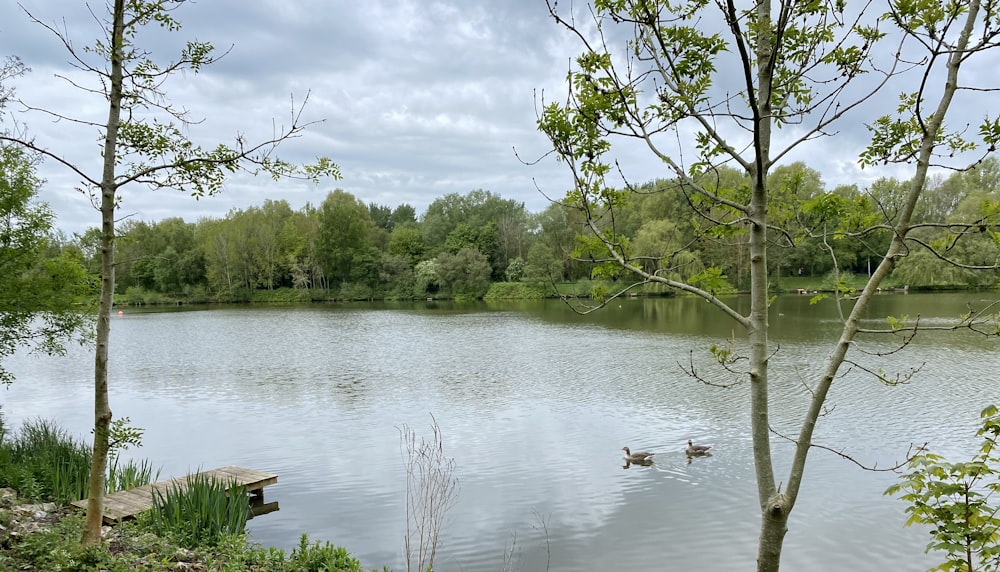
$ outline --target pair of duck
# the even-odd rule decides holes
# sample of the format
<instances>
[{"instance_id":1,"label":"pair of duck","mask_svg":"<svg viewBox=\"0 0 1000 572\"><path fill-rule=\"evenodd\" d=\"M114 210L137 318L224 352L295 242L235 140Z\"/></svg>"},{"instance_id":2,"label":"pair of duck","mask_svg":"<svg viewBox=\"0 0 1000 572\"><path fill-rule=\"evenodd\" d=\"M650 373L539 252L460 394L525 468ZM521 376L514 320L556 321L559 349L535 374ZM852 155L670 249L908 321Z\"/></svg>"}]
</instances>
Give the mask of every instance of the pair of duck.
<instances>
[{"instance_id":1,"label":"pair of duck","mask_svg":"<svg viewBox=\"0 0 1000 572\"><path fill-rule=\"evenodd\" d=\"M625 460L632 463L647 463L652 461L652 457L655 453L642 451L638 452L631 452L627 446L622 448L625 453ZM707 455L711 446L696 445L689 439L685 450L687 455L692 456Z\"/></svg>"}]
</instances>

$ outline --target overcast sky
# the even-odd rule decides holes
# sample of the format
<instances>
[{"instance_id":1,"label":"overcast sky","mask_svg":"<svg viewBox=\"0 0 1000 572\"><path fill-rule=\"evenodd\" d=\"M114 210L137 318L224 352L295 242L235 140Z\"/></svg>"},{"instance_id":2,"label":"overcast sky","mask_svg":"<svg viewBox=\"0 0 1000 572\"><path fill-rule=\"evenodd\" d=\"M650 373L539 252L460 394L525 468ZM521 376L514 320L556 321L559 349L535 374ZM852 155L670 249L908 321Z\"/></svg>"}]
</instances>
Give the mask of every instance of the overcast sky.
<instances>
[{"instance_id":1,"label":"overcast sky","mask_svg":"<svg viewBox=\"0 0 1000 572\"><path fill-rule=\"evenodd\" d=\"M304 119L318 121L304 136L283 146L281 155L300 162L324 154L341 166L344 179L313 184L244 177L232 178L220 195L196 201L181 191L128 189L120 213L150 222L177 215L192 223L203 217L223 217L229 209L261 205L265 199L285 199L296 210L308 202L317 206L333 188L343 188L363 201L394 207L407 202L421 214L435 198L482 188L525 203L529 211L540 212L548 203L543 193L559 198L572 183L565 167L550 157L532 166L521 162L539 159L550 147L536 128L536 107L542 90L548 100L564 98L567 63L580 49L578 42L549 18L544 0L203 0L186 4L173 13L184 29L171 35L154 29L147 47L161 59L174 59L171 47L190 39L212 42L220 51L231 50L220 62L198 74L179 74L164 86L172 104L185 106L199 122L185 128L193 140L210 148L243 132L250 141L270 136L273 124L287 124L291 109L310 93ZM15 84L18 97L33 105L102 122L106 114L106 102L73 88L56 75L73 75L65 48L49 31L31 22L14 1L0 2L0 56L18 55L33 71ZM789 160L802 159L821 172L828 187L846 183L863 185L886 172L856 168L862 133L860 116L840 126L840 136L808 145L807 155L789 156ZM46 181L40 197L57 211L57 227L71 234L99 224L99 214L77 189L80 180L50 160L39 168ZM99 174L98 131L21 113L36 141ZM78 48L92 43L100 31L83 3L24 0L20 3L40 20L64 28ZM624 153L629 179L638 183L670 174L644 153ZM103 1L89 3L98 16L107 14Z\"/></svg>"}]
</instances>

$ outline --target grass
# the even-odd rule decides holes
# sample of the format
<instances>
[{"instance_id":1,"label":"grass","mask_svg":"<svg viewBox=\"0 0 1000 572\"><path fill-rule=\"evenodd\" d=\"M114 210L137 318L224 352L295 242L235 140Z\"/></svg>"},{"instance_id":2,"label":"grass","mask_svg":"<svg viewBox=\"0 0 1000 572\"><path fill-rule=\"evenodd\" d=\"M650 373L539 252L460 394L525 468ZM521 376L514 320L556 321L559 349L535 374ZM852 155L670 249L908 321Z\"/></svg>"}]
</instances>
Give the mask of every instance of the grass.
<instances>
[{"instance_id":1,"label":"grass","mask_svg":"<svg viewBox=\"0 0 1000 572\"><path fill-rule=\"evenodd\" d=\"M22 497L36 502L51 501L66 503L85 498L89 479L91 452L89 445L74 439L52 422L44 420L30 420L25 422L19 432L13 435L5 433L0 444L0 486L16 489Z\"/></svg>"}]
</instances>

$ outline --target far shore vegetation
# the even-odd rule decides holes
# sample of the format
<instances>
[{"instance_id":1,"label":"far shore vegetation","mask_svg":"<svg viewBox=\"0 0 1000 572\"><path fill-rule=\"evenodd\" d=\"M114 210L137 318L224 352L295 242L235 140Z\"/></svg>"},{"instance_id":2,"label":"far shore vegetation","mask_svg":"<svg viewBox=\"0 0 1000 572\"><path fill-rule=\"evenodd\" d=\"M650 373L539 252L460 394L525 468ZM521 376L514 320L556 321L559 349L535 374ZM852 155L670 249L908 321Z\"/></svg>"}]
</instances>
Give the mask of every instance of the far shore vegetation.
<instances>
[{"instance_id":1,"label":"far shore vegetation","mask_svg":"<svg viewBox=\"0 0 1000 572\"><path fill-rule=\"evenodd\" d=\"M555 202L539 214L526 211L524 204L481 189L436 198L419 217L413 206L366 203L342 189L331 190L319 203L294 210L282 199L230 212L223 218L190 222L176 217L154 222L126 219L118 228L115 304L120 306L174 304L450 299L465 300L541 299L547 297L600 297L627 287L630 276L592 254L584 228L574 213ZM649 182L614 214L624 250L637 262L692 284L711 283L718 294L748 292L750 278L742 230L734 230L732 236L713 236L684 210L683 196L655 191L671 186L668 180ZM768 257L771 292L776 293L846 290L863 285L880 258L875 255L892 234L887 230L861 241L849 237L803 238L793 246L772 249ZM884 291L995 289L1000 283L1000 272L965 269L917 250L902 259L883 284ZM929 193L927 219L959 216L1000 194L1000 161L990 157L974 169L937 179ZM800 162L776 169L771 178L805 200L827 192L856 201L891 202L907 182L884 178L864 189L849 185L827 190L817 172ZM49 235L48 258L75 261L95 281L99 271L98 230L92 229L71 238L56 230ZM1000 258L1000 246L989 231L958 241L950 256L972 268ZM636 285L628 292L640 295L675 295L667 289L649 283ZM929 225L923 239L930 244L948 240L947 230ZM741 185L741 176L733 170L725 184Z\"/></svg>"}]
</instances>

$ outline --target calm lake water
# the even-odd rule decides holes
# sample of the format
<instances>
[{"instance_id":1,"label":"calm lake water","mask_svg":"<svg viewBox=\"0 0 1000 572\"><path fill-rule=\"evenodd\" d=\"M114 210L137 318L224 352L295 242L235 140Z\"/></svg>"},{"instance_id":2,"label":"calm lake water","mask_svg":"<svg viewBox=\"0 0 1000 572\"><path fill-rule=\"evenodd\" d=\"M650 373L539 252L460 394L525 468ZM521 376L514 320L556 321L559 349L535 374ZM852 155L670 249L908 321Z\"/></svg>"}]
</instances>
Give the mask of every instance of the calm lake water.
<instances>
[{"instance_id":1,"label":"calm lake water","mask_svg":"<svg viewBox=\"0 0 1000 572\"><path fill-rule=\"evenodd\" d=\"M746 384L725 389L706 386L682 371L692 362L706 378L727 383L732 377L713 368L707 347L731 339L736 325L701 300L681 299L622 300L595 314L578 316L557 301L505 306L423 303L400 305L330 305L284 308L220 308L164 312L125 311L112 320L111 380L113 412L146 429L143 447L130 453L162 467L161 477L232 464L278 473L280 482L265 493L281 510L250 521L251 536L262 544L291 548L301 535L346 546L367 567L405 569L403 558L405 476L398 432L405 423L429 438L432 414L441 427L446 455L454 458L461 491L446 523L435 567L439 572L500 570L505 569L566 571L623 569L744 570L753 567L759 520L751 459ZM968 332L919 334L903 351L875 361L871 354L851 353L860 366L899 371L922 367L909 385L889 389L854 368L835 384L815 440L882 467L904 458L909 444L929 441L933 450L957 459L975 451L979 410L998 399L998 341ZM789 527L782 568L788 570L925 570L937 561L925 553L926 531L903 527L905 503L882 495L896 475L866 471L830 453L815 450ZM833 302L810 306L808 296L783 296L773 306L772 410L775 429L795 435L811 383L840 330ZM90 439L93 359L86 348L74 348L66 358L17 356L9 363L19 380L0 399L8 424L36 417L53 418L72 433ZM871 312L873 328L885 314L919 316L923 324L937 324L992 299L991 293L881 295ZM657 452L655 465L623 467L621 446ZM687 439L713 445L713 456L688 460L682 449ZM786 474L791 447L775 438L779 475ZM868 352L892 348L891 339L875 338L859 344Z\"/></svg>"}]
</instances>

